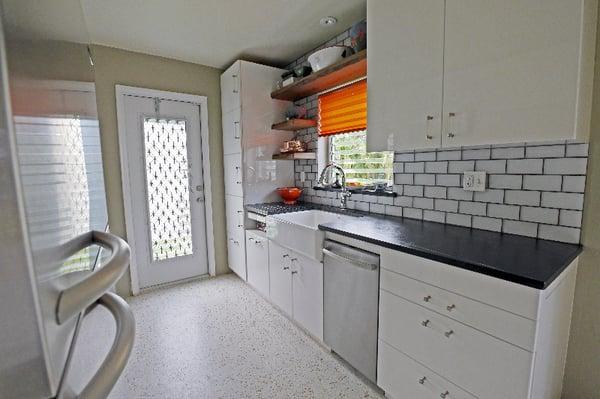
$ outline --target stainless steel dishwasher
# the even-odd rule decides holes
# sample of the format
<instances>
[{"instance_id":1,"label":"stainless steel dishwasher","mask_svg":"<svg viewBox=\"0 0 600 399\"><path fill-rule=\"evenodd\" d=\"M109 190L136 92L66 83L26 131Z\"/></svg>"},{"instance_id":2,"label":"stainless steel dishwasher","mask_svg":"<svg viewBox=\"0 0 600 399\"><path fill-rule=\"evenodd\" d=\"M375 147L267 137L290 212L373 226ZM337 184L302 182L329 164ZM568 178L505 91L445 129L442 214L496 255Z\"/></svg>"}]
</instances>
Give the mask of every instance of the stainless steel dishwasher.
<instances>
[{"instance_id":1,"label":"stainless steel dishwasher","mask_svg":"<svg viewBox=\"0 0 600 399\"><path fill-rule=\"evenodd\" d=\"M376 383L378 318L379 286L379 255L332 241L326 240L324 244L324 342L336 353L371 381Z\"/></svg>"}]
</instances>

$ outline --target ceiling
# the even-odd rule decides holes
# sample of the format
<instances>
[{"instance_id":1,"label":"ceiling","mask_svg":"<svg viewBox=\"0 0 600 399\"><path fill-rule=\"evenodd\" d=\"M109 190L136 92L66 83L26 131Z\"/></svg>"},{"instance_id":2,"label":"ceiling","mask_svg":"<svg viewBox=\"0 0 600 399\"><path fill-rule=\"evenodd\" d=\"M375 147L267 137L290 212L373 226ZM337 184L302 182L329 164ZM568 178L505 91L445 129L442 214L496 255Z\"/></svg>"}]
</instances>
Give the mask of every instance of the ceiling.
<instances>
[{"instance_id":1,"label":"ceiling","mask_svg":"<svg viewBox=\"0 0 600 399\"><path fill-rule=\"evenodd\" d=\"M41 38L98 44L223 68L239 58L282 66L346 29L353 23L366 17L366 0L113 0L2 0L8 34L22 38ZM320 18L331 15L336 17L339 21L335 26L324 27L319 24Z\"/></svg>"}]
</instances>

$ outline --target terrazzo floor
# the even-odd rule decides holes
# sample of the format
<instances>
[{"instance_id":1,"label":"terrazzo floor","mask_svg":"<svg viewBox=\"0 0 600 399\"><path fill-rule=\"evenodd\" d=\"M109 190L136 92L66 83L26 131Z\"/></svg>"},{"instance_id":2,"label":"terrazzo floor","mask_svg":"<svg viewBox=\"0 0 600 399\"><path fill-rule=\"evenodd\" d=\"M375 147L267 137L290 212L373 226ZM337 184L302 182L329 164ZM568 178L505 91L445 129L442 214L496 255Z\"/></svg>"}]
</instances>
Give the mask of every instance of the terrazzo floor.
<instances>
[{"instance_id":1,"label":"terrazzo floor","mask_svg":"<svg viewBox=\"0 0 600 399\"><path fill-rule=\"evenodd\" d=\"M110 395L111 399L134 398L321 398L384 398L377 392L366 384L336 358L304 334L247 285L234 275L226 275L153 291L128 300L136 318L136 342L129 362L123 374ZM80 336L81 348L74 356L72 380L85 380L108 349L115 329L107 311L94 310L83 325Z\"/></svg>"}]
</instances>

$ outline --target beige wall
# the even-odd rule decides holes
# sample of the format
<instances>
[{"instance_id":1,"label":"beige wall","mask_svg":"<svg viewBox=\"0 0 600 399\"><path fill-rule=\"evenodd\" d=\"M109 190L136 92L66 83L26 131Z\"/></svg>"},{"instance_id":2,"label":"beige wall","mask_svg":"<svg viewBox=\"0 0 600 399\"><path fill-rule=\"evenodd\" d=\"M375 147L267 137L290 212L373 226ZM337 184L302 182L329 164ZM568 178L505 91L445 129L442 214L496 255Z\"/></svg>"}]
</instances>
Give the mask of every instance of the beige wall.
<instances>
[{"instance_id":1,"label":"beige wall","mask_svg":"<svg viewBox=\"0 0 600 399\"><path fill-rule=\"evenodd\" d=\"M570 399L587 399L600 398L600 23L597 31L596 54L593 105L590 140L590 151L584 213L583 232L583 244L585 248L584 252L580 258L572 319L571 330L564 381L563 398Z\"/></svg>"},{"instance_id":2,"label":"beige wall","mask_svg":"<svg viewBox=\"0 0 600 399\"><path fill-rule=\"evenodd\" d=\"M111 231L118 235L125 237L125 225L118 139L115 88L116 84L207 96L209 116L209 139L212 187L213 228L217 274L229 271L226 265L224 192L220 92L220 70L210 67L102 46L93 45L92 49L95 73L97 105L100 124L107 202ZM130 292L129 274L117 286L118 292L123 295Z\"/></svg>"}]
</instances>

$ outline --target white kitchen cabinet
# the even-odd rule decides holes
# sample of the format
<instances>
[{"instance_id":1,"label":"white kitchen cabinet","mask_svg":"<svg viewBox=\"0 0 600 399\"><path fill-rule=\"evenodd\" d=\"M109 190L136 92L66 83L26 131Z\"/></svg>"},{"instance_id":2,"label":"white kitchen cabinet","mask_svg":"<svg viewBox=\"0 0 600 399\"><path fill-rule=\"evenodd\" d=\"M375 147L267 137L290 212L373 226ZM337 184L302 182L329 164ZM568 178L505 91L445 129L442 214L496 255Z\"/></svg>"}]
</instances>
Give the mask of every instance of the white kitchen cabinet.
<instances>
[{"instance_id":1,"label":"white kitchen cabinet","mask_svg":"<svg viewBox=\"0 0 600 399\"><path fill-rule=\"evenodd\" d=\"M244 228L253 224L245 219L244 205L256 203L273 202L280 200L275 188L294 185L294 163L287 161L274 161L271 156L277 152L283 141L288 140L293 136L292 132L274 132L270 129L271 124L285 119L285 110L290 103L271 99L270 95L276 81L285 70L240 60L238 60L221 75L221 93L226 214L227 222L229 267L241 277L246 280L246 241Z\"/></svg>"},{"instance_id":2,"label":"white kitchen cabinet","mask_svg":"<svg viewBox=\"0 0 600 399\"><path fill-rule=\"evenodd\" d=\"M269 298L269 248L268 240L264 232L257 230L246 230L246 248L247 278L247 282L266 298Z\"/></svg>"},{"instance_id":3,"label":"white kitchen cabinet","mask_svg":"<svg viewBox=\"0 0 600 399\"><path fill-rule=\"evenodd\" d=\"M314 260L305 257L296 252L283 247L270 240L269 249L270 300L314 337L321 341L323 340L323 264Z\"/></svg>"},{"instance_id":4,"label":"white kitchen cabinet","mask_svg":"<svg viewBox=\"0 0 600 399\"><path fill-rule=\"evenodd\" d=\"M400 150L410 148L432 148L441 147L442 110L444 19L444 0L369 0L367 4L368 78L368 126L367 143L369 150Z\"/></svg>"},{"instance_id":5,"label":"white kitchen cabinet","mask_svg":"<svg viewBox=\"0 0 600 399\"><path fill-rule=\"evenodd\" d=\"M368 151L394 150L578 138L585 139L589 136L597 0L425 0L419 1L369 0L367 4L369 61L368 76L369 84Z\"/></svg>"},{"instance_id":6,"label":"white kitchen cabinet","mask_svg":"<svg viewBox=\"0 0 600 399\"><path fill-rule=\"evenodd\" d=\"M292 290L293 318L302 326L315 337L322 341L323 339L323 264L321 263L296 254L291 254L292 259L290 259L292 279Z\"/></svg>"},{"instance_id":7,"label":"white kitchen cabinet","mask_svg":"<svg viewBox=\"0 0 600 399\"><path fill-rule=\"evenodd\" d=\"M491 399L551 399L560 397L568 339L577 263L576 259L545 290L539 290L390 249L381 248L378 368L378 383L392 399L404 397L410 392L412 397L435 398L447 390L450 397L475 397Z\"/></svg>"},{"instance_id":8,"label":"white kitchen cabinet","mask_svg":"<svg viewBox=\"0 0 600 399\"><path fill-rule=\"evenodd\" d=\"M289 250L282 247L272 241L269 241L269 266L270 288L270 299L276 306L289 316L292 317L292 280L291 275Z\"/></svg>"}]
</instances>

